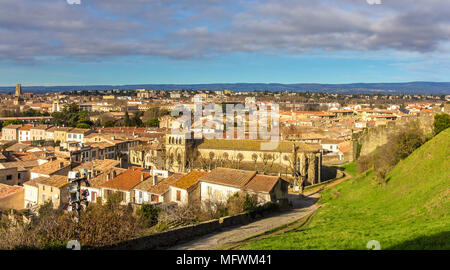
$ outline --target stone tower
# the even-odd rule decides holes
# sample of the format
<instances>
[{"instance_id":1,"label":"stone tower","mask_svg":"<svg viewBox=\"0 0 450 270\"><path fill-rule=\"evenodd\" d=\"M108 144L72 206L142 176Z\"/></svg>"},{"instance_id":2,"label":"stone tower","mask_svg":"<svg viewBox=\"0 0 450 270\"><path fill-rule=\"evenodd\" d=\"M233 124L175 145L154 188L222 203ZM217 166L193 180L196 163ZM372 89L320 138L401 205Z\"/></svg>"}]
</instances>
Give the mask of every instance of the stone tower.
<instances>
[{"instance_id":1,"label":"stone tower","mask_svg":"<svg viewBox=\"0 0 450 270\"><path fill-rule=\"evenodd\" d=\"M187 156L191 150L193 151L193 138L187 138L186 134L166 134L166 146L165 144L166 151L166 166L167 170L174 172L185 172L187 168Z\"/></svg>"},{"instance_id":2,"label":"stone tower","mask_svg":"<svg viewBox=\"0 0 450 270\"><path fill-rule=\"evenodd\" d=\"M16 97L20 97L22 94L21 88L21 84L17 84L16 87L15 95Z\"/></svg>"}]
</instances>

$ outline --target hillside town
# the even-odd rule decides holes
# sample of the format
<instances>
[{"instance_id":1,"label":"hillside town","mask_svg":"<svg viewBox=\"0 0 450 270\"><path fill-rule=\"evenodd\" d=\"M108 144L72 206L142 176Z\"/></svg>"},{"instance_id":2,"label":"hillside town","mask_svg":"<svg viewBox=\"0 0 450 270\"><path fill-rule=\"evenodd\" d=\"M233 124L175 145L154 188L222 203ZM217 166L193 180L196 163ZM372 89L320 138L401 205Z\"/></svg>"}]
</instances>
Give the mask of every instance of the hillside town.
<instances>
[{"instance_id":1,"label":"hillside town","mask_svg":"<svg viewBox=\"0 0 450 270\"><path fill-rule=\"evenodd\" d=\"M374 130L412 119L418 119L429 125L433 114L450 111L449 96L341 95L318 93L296 93L236 92L230 90L216 91L161 91L141 89L126 91L113 90L104 92L98 91L35 94L23 92L19 83L14 93L1 95L2 108L0 121L3 125L1 133L0 176L0 209L34 210L50 200L55 209L67 209L69 202L68 192L71 183L66 178L70 171L86 170L91 185L82 187L88 202L106 201L111 194L119 193L122 204L140 205L146 203L158 205L176 205L187 204L193 200L224 200L236 192L243 191L257 195L259 203L275 202L288 205L288 191L301 191L306 186L316 185L335 177L330 171L330 166L353 161L364 151L369 152L374 149L361 149L361 136ZM247 113L239 121L243 128L243 137L228 133L217 119L207 128L208 116L202 115L182 132L174 133L174 126L179 127L182 115L173 113L180 104L190 109L198 105L198 99L203 109L212 103L221 106L241 104L245 109L252 104L258 108L272 104L279 104L279 130L276 147L266 149L262 146L266 141L258 135L253 136L249 126L250 119ZM197 127L200 121L200 132L190 136Z\"/></svg>"}]
</instances>

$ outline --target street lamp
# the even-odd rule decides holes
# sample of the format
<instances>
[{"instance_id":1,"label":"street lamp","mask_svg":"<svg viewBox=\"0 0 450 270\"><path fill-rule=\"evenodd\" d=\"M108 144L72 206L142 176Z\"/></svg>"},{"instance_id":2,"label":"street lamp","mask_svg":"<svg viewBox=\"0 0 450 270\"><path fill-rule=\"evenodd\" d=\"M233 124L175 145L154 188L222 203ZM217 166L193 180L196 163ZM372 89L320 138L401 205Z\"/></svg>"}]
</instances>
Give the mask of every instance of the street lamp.
<instances>
[{"instance_id":1,"label":"street lamp","mask_svg":"<svg viewBox=\"0 0 450 270\"><path fill-rule=\"evenodd\" d=\"M68 180L71 184L69 187L69 205L68 210L70 211L75 210L77 214L76 222L78 223L79 218L82 205L86 206L88 205L87 196L89 196L89 191L85 190L81 193L81 183L84 182L89 188L90 184L87 178L88 176L88 171L84 168L81 173L76 171L70 171L68 174Z\"/></svg>"}]
</instances>

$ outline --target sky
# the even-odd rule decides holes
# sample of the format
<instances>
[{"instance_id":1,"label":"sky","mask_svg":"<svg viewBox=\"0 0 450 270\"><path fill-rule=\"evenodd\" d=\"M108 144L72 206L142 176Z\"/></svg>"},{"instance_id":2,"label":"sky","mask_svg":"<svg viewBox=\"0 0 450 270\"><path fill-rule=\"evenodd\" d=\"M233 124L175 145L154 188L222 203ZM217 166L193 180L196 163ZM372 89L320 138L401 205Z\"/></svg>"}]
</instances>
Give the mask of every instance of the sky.
<instances>
[{"instance_id":1,"label":"sky","mask_svg":"<svg viewBox=\"0 0 450 270\"><path fill-rule=\"evenodd\" d=\"M450 82L450 0L207 0L0 0L0 86L10 86L20 83L25 86L83 85L166 84L226 83L331 83L437 81Z\"/></svg>"}]
</instances>

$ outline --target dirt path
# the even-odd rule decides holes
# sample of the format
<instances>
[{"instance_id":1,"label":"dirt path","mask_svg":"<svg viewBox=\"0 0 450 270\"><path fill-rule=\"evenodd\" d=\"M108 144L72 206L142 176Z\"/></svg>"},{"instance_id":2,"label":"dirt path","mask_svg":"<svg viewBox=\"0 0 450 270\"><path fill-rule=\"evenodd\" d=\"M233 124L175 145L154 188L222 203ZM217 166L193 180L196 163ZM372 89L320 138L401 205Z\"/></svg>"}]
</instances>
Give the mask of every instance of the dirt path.
<instances>
[{"instance_id":1,"label":"dirt path","mask_svg":"<svg viewBox=\"0 0 450 270\"><path fill-rule=\"evenodd\" d=\"M317 202L321 195L321 191L341 183L351 177L347 174L345 177L310 191L302 198L295 194L289 194L289 199L293 204L293 209L277 213L248 224L230 227L221 231L212 233L186 243L169 248L171 250L209 250L227 248L233 248L241 245L244 240L270 231L287 224L286 228L275 231L274 234L299 226L299 223L305 222L309 222L309 217L314 211L320 207Z\"/></svg>"},{"instance_id":2,"label":"dirt path","mask_svg":"<svg viewBox=\"0 0 450 270\"><path fill-rule=\"evenodd\" d=\"M294 206L294 209L277 213L272 215L245 225L235 226L226 229L219 232L212 233L192 241L169 248L171 250L205 250L218 249L246 239L253 236L257 235L296 221L310 214L319 207L315 203L320 195L317 194L300 200L298 195L290 195Z\"/></svg>"}]
</instances>

